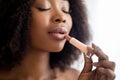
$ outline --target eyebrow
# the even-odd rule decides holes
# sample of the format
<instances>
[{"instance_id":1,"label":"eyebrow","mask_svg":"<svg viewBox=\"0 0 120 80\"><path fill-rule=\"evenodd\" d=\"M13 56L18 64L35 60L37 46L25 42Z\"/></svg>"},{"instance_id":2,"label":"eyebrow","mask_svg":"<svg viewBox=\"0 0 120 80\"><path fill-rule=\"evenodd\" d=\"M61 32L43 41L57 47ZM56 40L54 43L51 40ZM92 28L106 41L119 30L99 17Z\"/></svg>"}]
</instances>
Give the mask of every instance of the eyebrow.
<instances>
[{"instance_id":1,"label":"eyebrow","mask_svg":"<svg viewBox=\"0 0 120 80\"><path fill-rule=\"evenodd\" d=\"M69 2L69 0L62 0L65 1Z\"/></svg>"}]
</instances>

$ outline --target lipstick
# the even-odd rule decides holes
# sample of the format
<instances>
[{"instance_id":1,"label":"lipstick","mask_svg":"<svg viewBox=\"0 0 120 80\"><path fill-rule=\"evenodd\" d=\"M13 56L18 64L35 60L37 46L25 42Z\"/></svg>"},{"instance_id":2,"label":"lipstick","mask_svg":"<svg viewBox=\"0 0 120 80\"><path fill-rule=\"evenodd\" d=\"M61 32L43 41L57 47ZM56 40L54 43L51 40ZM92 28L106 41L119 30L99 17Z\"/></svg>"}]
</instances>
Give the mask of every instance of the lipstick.
<instances>
[{"instance_id":1,"label":"lipstick","mask_svg":"<svg viewBox=\"0 0 120 80\"><path fill-rule=\"evenodd\" d=\"M51 28L48 33L55 39L58 40L64 40L65 36L67 32L67 29L64 27L53 27L55 28Z\"/></svg>"},{"instance_id":2,"label":"lipstick","mask_svg":"<svg viewBox=\"0 0 120 80\"><path fill-rule=\"evenodd\" d=\"M66 40L68 40L70 44L71 44L77 48L82 52L86 54L88 53L88 46L81 42L75 38L73 37L69 37L71 36L67 35L65 36Z\"/></svg>"}]
</instances>

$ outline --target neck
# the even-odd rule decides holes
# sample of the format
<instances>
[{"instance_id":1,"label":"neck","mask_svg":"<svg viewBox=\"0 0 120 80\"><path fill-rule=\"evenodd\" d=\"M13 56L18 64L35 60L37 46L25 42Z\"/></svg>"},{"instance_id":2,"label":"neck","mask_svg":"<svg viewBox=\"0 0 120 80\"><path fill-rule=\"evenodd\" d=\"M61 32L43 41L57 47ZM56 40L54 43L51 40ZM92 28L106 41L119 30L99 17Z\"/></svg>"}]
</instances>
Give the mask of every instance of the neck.
<instances>
[{"instance_id":1,"label":"neck","mask_svg":"<svg viewBox=\"0 0 120 80\"><path fill-rule=\"evenodd\" d=\"M10 72L13 73L14 76L12 77L16 77L17 75L17 78L23 78L21 77L26 78L33 78L33 80L37 80L41 78L41 77L45 77L47 75L48 77L48 73L50 73L49 58L49 56L50 54L46 52L42 52L33 50L29 50L28 49L27 54L22 61L20 66L15 68Z\"/></svg>"}]
</instances>

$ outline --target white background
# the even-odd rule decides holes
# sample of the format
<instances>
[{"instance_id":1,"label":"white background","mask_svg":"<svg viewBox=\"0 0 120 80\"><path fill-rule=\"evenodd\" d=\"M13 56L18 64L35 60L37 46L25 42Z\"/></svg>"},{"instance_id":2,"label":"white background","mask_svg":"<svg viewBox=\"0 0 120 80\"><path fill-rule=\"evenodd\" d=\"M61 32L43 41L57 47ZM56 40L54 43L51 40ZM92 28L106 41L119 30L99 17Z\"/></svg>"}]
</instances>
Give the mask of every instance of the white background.
<instances>
[{"instance_id":1,"label":"white background","mask_svg":"<svg viewBox=\"0 0 120 80\"><path fill-rule=\"evenodd\" d=\"M87 6L88 11L87 14L88 12L89 23L92 29L93 40L92 42L96 44L109 56L109 60L114 61L116 64L115 75L116 73L116 79L114 80L120 80L120 0L84 0L86 1L85 3ZM80 60L76 61L74 65L72 66L79 70L81 70L82 69L84 64L82 64L82 67L80 63L83 63L84 61L83 57L81 61L81 57ZM95 56L93 58L95 62L98 59Z\"/></svg>"},{"instance_id":2,"label":"white background","mask_svg":"<svg viewBox=\"0 0 120 80\"><path fill-rule=\"evenodd\" d=\"M116 75L116 79L114 80L120 80L120 0L86 0L86 2L88 10L88 14L90 26L92 27L93 38L93 42L95 43L102 48L102 49L109 57L109 59L115 62L116 62L116 67L115 71Z\"/></svg>"}]
</instances>

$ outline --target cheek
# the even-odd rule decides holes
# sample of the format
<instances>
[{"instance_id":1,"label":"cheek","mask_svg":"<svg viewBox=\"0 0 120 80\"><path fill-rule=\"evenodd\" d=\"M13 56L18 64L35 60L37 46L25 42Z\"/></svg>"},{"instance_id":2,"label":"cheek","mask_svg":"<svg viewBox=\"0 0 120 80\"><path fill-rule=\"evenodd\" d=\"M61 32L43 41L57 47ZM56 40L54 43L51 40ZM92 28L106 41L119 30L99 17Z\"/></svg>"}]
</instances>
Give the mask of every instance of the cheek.
<instances>
[{"instance_id":1,"label":"cheek","mask_svg":"<svg viewBox=\"0 0 120 80\"><path fill-rule=\"evenodd\" d=\"M46 15L46 16L43 14L36 12L37 13L33 12L33 14L31 20L30 28L32 37L36 37L38 39L44 36L47 29L47 27L49 23L48 19L49 20L48 18L50 17Z\"/></svg>"},{"instance_id":2,"label":"cheek","mask_svg":"<svg viewBox=\"0 0 120 80\"><path fill-rule=\"evenodd\" d=\"M42 33L43 35L42 31L45 31L45 27L46 25L45 24L46 22L42 20L42 19L38 17L39 18L34 17L31 19L30 32L30 38L31 36L33 40L35 38L36 41L36 38L42 37L41 36ZM38 36L39 36L40 37L38 37Z\"/></svg>"},{"instance_id":3,"label":"cheek","mask_svg":"<svg viewBox=\"0 0 120 80\"><path fill-rule=\"evenodd\" d=\"M68 16L67 21L68 29L68 31L69 33L72 27L72 23L73 25L72 21L72 17L70 16Z\"/></svg>"},{"instance_id":4,"label":"cheek","mask_svg":"<svg viewBox=\"0 0 120 80\"><path fill-rule=\"evenodd\" d=\"M31 26L33 26L35 28L40 28L44 27L48 25L48 18L44 17L46 16L40 15L42 16L38 15L39 16L35 15L37 16L33 16L31 20Z\"/></svg>"},{"instance_id":5,"label":"cheek","mask_svg":"<svg viewBox=\"0 0 120 80\"><path fill-rule=\"evenodd\" d=\"M48 22L49 18L49 15L44 14L39 12L37 9L33 8L32 11L31 25L35 28L44 27L48 25L49 21Z\"/></svg>"},{"instance_id":6,"label":"cheek","mask_svg":"<svg viewBox=\"0 0 120 80\"><path fill-rule=\"evenodd\" d=\"M32 19L31 17L30 31L30 38L31 46L34 47L32 46L36 47L40 47L41 44L42 46L41 42L44 43L42 40L43 38L46 34L48 23L48 18L46 14L46 18L43 14L33 12Z\"/></svg>"}]
</instances>

